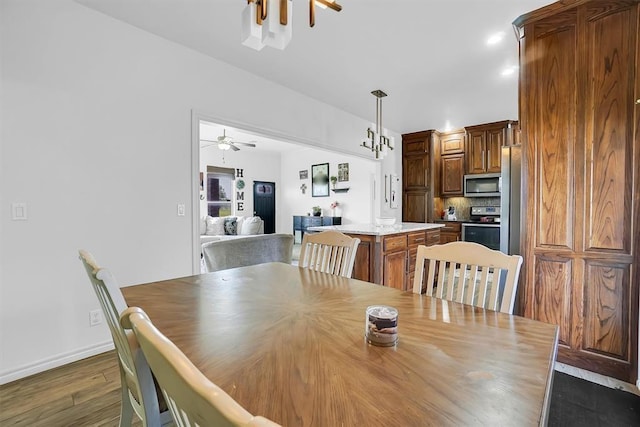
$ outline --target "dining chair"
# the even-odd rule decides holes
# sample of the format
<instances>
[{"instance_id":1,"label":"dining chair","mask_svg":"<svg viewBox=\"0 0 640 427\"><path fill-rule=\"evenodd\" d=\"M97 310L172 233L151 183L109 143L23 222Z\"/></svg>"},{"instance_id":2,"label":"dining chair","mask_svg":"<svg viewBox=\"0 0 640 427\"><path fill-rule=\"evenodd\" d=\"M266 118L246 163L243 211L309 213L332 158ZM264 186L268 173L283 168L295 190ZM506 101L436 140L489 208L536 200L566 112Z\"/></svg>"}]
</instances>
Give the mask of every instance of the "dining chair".
<instances>
[{"instance_id":1,"label":"dining chair","mask_svg":"<svg viewBox=\"0 0 640 427\"><path fill-rule=\"evenodd\" d=\"M413 293L421 293L425 291L426 295L506 313L512 315L519 275L522 263L522 257L518 255L508 255L473 242L457 241L439 245L428 246L420 245L417 250L416 267L413 288Z\"/></svg>"},{"instance_id":2,"label":"dining chair","mask_svg":"<svg viewBox=\"0 0 640 427\"><path fill-rule=\"evenodd\" d=\"M317 233L305 233L302 240L298 265L305 268L350 278L353 270L357 248L360 242L360 238L355 238L334 230L329 230Z\"/></svg>"},{"instance_id":3,"label":"dining chair","mask_svg":"<svg viewBox=\"0 0 640 427\"><path fill-rule=\"evenodd\" d=\"M202 245L202 253L206 272L210 272L270 262L281 262L291 264L294 239L292 234L261 234L208 242Z\"/></svg>"},{"instance_id":4,"label":"dining chair","mask_svg":"<svg viewBox=\"0 0 640 427\"><path fill-rule=\"evenodd\" d=\"M164 425L171 422L171 416L166 404L157 389L150 369L133 333L122 328L119 321L120 315L127 307L126 303L119 287L113 275L109 270L99 267L92 255L85 250L79 250L79 254L99 301L112 336L119 363L122 395L121 400L120 427L132 425L134 412L140 418L143 426L154 427Z\"/></svg>"},{"instance_id":5,"label":"dining chair","mask_svg":"<svg viewBox=\"0 0 640 427\"><path fill-rule=\"evenodd\" d=\"M123 328L133 331L157 380L177 426L247 426L276 427L280 425L262 417L252 415L222 389L210 381L188 358L179 348L156 328L142 309L137 307L130 307L123 312L120 321Z\"/></svg>"}]
</instances>

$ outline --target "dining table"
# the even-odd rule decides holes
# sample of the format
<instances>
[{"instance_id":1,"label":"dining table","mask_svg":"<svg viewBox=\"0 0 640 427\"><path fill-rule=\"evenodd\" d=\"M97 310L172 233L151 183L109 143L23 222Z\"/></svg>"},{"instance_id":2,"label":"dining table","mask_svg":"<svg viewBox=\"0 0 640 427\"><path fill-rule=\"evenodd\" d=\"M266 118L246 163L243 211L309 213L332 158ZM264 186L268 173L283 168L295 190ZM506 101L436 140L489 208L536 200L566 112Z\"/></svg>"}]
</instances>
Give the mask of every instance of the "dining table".
<instances>
[{"instance_id":1,"label":"dining table","mask_svg":"<svg viewBox=\"0 0 640 427\"><path fill-rule=\"evenodd\" d=\"M127 304L142 308L157 328L181 350L206 377L221 388L252 414L265 417L284 426L468 426L472 425L513 426L546 425L558 338L558 327L518 316L492 311L282 263L266 263L121 288ZM375 346L366 340L367 308L376 305L390 306L397 310L397 342L390 346Z\"/></svg>"}]
</instances>

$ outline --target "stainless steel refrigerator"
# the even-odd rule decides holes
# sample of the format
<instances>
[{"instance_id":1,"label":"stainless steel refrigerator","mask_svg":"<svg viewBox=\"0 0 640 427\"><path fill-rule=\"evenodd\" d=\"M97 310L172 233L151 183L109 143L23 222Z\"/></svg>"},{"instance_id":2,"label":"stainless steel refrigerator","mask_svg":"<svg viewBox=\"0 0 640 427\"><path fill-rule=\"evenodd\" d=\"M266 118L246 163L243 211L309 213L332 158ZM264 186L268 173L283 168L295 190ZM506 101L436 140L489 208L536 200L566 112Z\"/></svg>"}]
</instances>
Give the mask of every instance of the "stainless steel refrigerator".
<instances>
[{"instance_id":1,"label":"stainless steel refrigerator","mask_svg":"<svg viewBox=\"0 0 640 427\"><path fill-rule=\"evenodd\" d=\"M501 200L500 204L501 208L500 225L500 249L503 253L510 254L520 254L521 216L521 146L502 147L501 174Z\"/></svg>"}]
</instances>

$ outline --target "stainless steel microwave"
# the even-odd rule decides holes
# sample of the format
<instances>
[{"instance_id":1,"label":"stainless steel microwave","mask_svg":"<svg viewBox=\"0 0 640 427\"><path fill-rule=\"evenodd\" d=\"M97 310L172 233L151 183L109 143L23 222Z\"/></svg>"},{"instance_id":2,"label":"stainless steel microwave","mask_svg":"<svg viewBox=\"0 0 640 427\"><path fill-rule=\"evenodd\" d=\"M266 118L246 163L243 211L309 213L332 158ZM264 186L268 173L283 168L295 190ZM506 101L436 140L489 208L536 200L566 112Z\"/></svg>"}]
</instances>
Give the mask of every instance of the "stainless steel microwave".
<instances>
[{"instance_id":1,"label":"stainless steel microwave","mask_svg":"<svg viewBox=\"0 0 640 427\"><path fill-rule=\"evenodd\" d=\"M501 193L501 173L491 173L487 174L482 174L464 175L464 197L500 197Z\"/></svg>"}]
</instances>

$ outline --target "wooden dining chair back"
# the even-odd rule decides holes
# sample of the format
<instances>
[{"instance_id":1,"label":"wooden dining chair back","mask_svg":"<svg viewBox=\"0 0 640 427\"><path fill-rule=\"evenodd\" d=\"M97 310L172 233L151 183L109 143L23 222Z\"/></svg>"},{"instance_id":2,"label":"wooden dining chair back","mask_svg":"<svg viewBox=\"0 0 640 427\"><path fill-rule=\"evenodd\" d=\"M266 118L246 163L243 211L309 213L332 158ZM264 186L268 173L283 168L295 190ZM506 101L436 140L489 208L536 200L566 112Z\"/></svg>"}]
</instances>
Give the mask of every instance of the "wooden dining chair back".
<instances>
[{"instance_id":1,"label":"wooden dining chair back","mask_svg":"<svg viewBox=\"0 0 640 427\"><path fill-rule=\"evenodd\" d=\"M413 288L414 293L426 292L426 295L502 312L512 314L520 270L522 263L522 257L518 255L507 255L479 244L471 242L462 242L458 241L440 245L428 246L420 245L417 250L416 267Z\"/></svg>"},{"instance_id":2,"label":"wooden dining chair back","mask_svg":"<svg viewBox=\"0 0 640 427\"><path fill-rule=\"evenodd\" d=\"M162 425L171 420L170 414L167 410L164 400L158 396L151 372L143 353L138 346L134 335L121 327L119 319L121 314L128 306L114 277L109 270L99 267L91 254L84 250L79 250L79 254L100 303L107 324L110 330L119 362L122 395L120 421L120 427L131 426L134 412L140 418L143 426L153 427Z\"/></svg>"},{"instance_id":3,"label":"wooden dining chair back","mask_svg":"<svg viewBox=\"0 0 640 427\"><path fill-rule=\"evenodd\" d=\"M351 277L354 265L357 248L360 242L360 238L354 238L340 232L331 230L315 233L305 233L302 241L298 266L345 277Z\"/></svg>"},{"instance_id":4,"label":"wooden dining chair back","mask_svg":"<svg viewBox=\"0 0 640 427\"><path fill-rule=\"evenodd\" d=\"M255 417L246 410L223 390L208 379L202 373L177 346L161 333L152 323L144 311L137 307L129 307L121 316L121 324L125 329L133 331L159 384L177 426L254 426L275 427L277 424L263 417Z\"/></svg>"}]
</instances>

